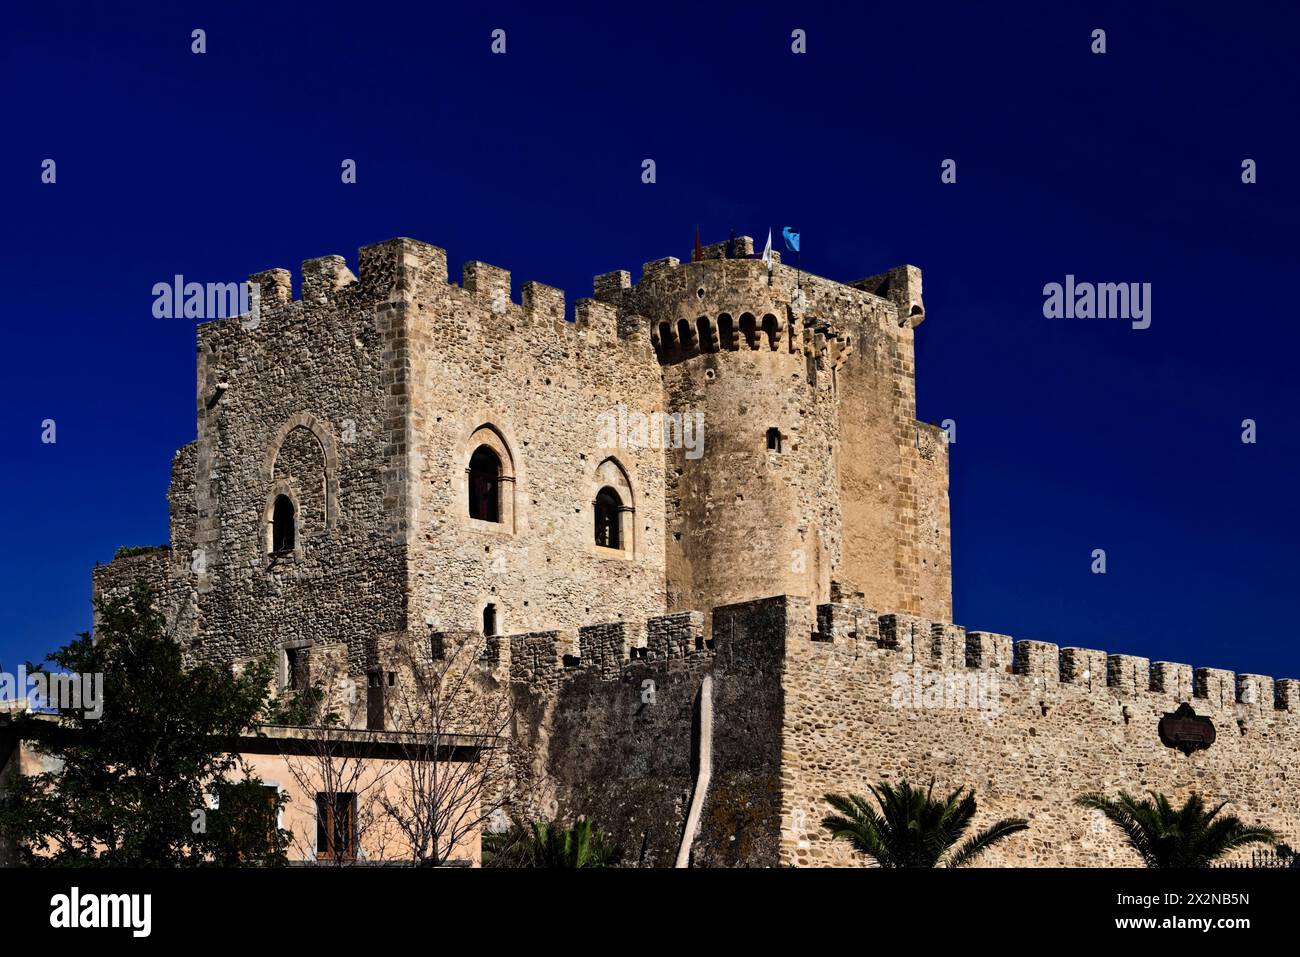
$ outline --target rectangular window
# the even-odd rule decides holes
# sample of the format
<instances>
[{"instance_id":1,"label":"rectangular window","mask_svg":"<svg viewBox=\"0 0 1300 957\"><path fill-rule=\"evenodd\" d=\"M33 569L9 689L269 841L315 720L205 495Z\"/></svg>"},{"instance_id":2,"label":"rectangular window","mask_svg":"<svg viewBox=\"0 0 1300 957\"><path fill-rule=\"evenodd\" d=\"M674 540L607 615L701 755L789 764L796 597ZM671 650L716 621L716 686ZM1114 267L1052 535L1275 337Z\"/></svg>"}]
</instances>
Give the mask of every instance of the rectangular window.
<instances>
[{"instance_id":1,"label":"rectangular window","mask_svg":"<svg viewBox=\"0 0 1300 957\"><path fill-rule=\"evenodd\" d=\"M289 690L298 692L307 690L309 685L308 648L289 648L285 650L286 662L286 686Z\"/></svg>"},{"instance_id":2,"label":"rectangular window","mask_svg":"<svg viewBox=\"0 0 1300 957\"><path fill-rule=\"evenodd\" d=\"M342 792L332 793L318 792L316 796L317 814L317 858L323 860L355 860L357 855L356 814L356 794L352 792Z\"/></svg>"}]
</instances>

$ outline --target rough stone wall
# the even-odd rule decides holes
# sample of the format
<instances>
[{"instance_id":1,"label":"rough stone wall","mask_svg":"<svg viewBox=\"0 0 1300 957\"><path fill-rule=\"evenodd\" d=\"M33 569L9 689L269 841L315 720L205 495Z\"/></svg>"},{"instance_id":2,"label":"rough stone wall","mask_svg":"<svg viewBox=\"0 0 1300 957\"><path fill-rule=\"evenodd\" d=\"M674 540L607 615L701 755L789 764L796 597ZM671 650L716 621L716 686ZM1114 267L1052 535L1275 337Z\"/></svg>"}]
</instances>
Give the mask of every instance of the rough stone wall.
<instances>
[{"instance_id":1,"label":"rough stone wall","mask_svg":"<svg viewBox=\"0 0 1300 957\"><path fill-rule=\"evenodd\" d=\"M1195 791L1211 802L1228 801L1230 814L1277 829L1290 844L1300 839L1300 680L1281 681L1085 649L1068 649L986 633L966 633L960 627L907 615L878 615L860 607L829 605L820 607L817 640L791 636L784 676L785 802L781 862L803 866L860 864L845 842L833 842L821 827L825 792L865 792L868 784L906 779L945 791L961 786L976 788L979 811L974 828L1008 815L1028 818L1031 830L1007 839L978 860L982 866L1138 866L1140 862L1101 816L1071 803L1079 794L1160 791L1180 802ZM1208 749L1187 756L1160 743L1157 722L1184 700L1215 722L1218 740Z\"/></svg>"},{"instance_id":2,"label":"rough stone wall","mask_svg":"<svg viewBox=\"0 0 1300 957\"><path fill-rule=\"evenodd\" d=\"M258 316L211 321L199 327L198 427L195 492L197 519L195 546L202 556L195 572L203 619L194 650L199 657L228 662L277 652L288 644L343 644L355 674L361 670L367 638L402 630L405 623L405 531L401 487L405 398L401 390L405 300L401 284L403 245L399 239L362 250L359 281L337 255L303 263L301 298L292 300L289 272L276 269L253 276L262 291ZM300 517L296 545L292 554L270 556L268 528L276 495L291 497Z\"/></svg>"},{"instance_id":3,"label":"rough stone wall","mask_svg":"<svg viewBox=\"0 0 1300 957\"><path fill-rule=\"evenodd\" d=\"M914 328L924 318L919 269L907 266L845 285L810 276L803 281L812 309L837 317L854 344L838 374L840 407L839 475L844 535L843 562L835 577L850 591L863 594L875 607L896 609L948 620L952 618L946 444L936 440L933 428L916 422Z\"/></svg>"},{"instance_id":4,"label":"rough stone wall","mask_svg":"<svg viewBox=\"0 0 1300 957\"><path fill-rule=\"evenodd\" d=\"M565 323L563 292L534 282L523 283L520 304L512 302L510 273L483 263L466 263L460 287L448 284L444 252L423 246L428 262L419 273L410 324L410 443L407 465L411 546L409 573L412 628L480 628L485 604L494 604L499 634L575 627L601 618L641 620L664 611L664 458L661 448L611 444L601 433L604 422L663 409L662 378L641 324L620 322L616 308L584 299L575 305L575 323ZM467 471L474 450L485 443L502 459L505 478L500 487L502 522L491 523L469 517ZM595 545L593 503L601 487L615 487L626 510L619 549Z\"/></svg>"},{"instance_id":5,"label":"rough stone wall","mask_svg":"<svg viewBox=\"0 0 1300 957\"><path fill-rule=\"evenodd\" d=\"M832 581L882 606L951 618L947 451L936 430L915 421L913 327L923 319L919 269L907 266L845 286L775 262L770 275L748 237L736 237L733 258L723 258L725 243L705 248L703 261L684 263L672 258L647 263L634 287L625 271L597 277L596 296L645 321L663 368L664 392L669 411L704 413L704 455L695 460L679 449L669 453L666 494L668 607L703 609L776 592L805 596L815 603L831 599ZM766 430L777 427L783 440L780 454L766 449Z\"/></svg>"},{"instance_id":6,"label":"rough stone wall","mask_svg":"<svg viewBox=\"0 0 1300 957\"><path fill-rule=\"evenodd\" d=\"M715 607L777 591L825 601L840 555L841 527L838 493L838 430L835 370L847 345L824 314L804 316L795 300L796 272L779 266L771 276L761 259L722 258L724 243L706 248L703 261L683 263L671 258L645 264L640 282L632 287L623 272L597 278L597 296L645 319L663 371L666 412L703 418L702 450L680 447L669 450L666 495L668 609L693 608L708 612ZM753 253L752 239L737 237L735 256L746 257ZM768 432L779 434L779 449L769 448Z\"/></svg>"},{"instance_id":7,"label":"rough stone wall","mask_svg":"<svg viewBox=\"0 0 1300 957\"><path fill-rule=\"evenodd\" d=\"M773 866L777 863L781 792L780 765L781 665L791 603L775 599L719 608L712 647L704 636L703 617L692 611L648 620L643 629L625 622L592 626L579 630L580 657L562 653L573 644L573 636L555 632L512 636L511 687L516 709L516 732L510 745L517 778L516 808L569 821L582 814L606 830L623 850L626 865L672 867L682 841L686 818L698 772L701 686L705 674L713 675L714 724L711 777L691 855L692 866Z\"/></svg>"},{"instance_id":8,"label":"rough stone wall","mask_svg":"<svg viewBox=\"0 0 1300 957\"><path fill-rule=\"evenodd\" d=\"M858 459L839 452L844 402L841 367L862 321L886 326L893 307L885 297L777 267L770 278L761 260L723 257L723 243L709 248L702 263L648 263L636 287L624 272L596 278L596 301L578 301L574 323L565 323L562 292L530 281L514 304L509 272L483 263L466 263L459 286L448 282L444 251L401 238L362 249L358 280L337 255L304 262L299 299L286 269L260 272L257 314L205 323L198 333L197 440L176 454L169 498L173 537L169 561L110 566L95 578L109 588L144 571L166 594L167 608L188 616L182 628L196 657L239 662L299 644L343 644L354 676L375 665L373 649L443 631L481 627L483 608L495 605L498 632L576 627L600 617L635 621L676 609L713 607L777 591L825 601L844 568L840 470ZM916 580L916 483L891 476L879 521L889 532L881 576L910 576L905 607L920 607L917 593L946 588L946 507L925 512L936 522L934 582ZM601 439L601 415L614 412L621 427L633 416L703 415L702 457L683 449ZM496 449L505 464L501 523L474 522L467 509L467 460L480 443ZM608 550L593 543L593 499L607 485L624 500L622 547ZM294 503L299 534L292 553L269 555L272 503L282 494ZM912 430L909 367L903 362L869 387L902 398L888 435ZM737 256L753 254L752 240L738 238ZM766 447L770 427L780 433L780 451ZM690 328L675 342L678 319Z\"/></svg>"}]
</instances>

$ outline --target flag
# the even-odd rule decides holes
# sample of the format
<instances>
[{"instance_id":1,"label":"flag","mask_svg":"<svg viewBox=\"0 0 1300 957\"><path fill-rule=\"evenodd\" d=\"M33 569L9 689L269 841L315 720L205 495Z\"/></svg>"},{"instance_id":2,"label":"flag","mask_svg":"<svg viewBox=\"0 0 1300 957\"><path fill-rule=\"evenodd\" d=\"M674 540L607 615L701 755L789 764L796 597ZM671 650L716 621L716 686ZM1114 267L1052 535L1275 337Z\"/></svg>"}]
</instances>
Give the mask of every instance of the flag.
<instances>
[{"instance_id":1,"label":"flag","mask_svg":"<svg viewBox=\"0 0 1300 957\"><path fill-rule=\"evenodd\" d=\"M766 264L769 273L771 273L773 263L772 252L772 232L769 227L769 232L764 250L761 258Z\"/></svg>"},{"instance_id":2,"label":"flag","mask_svg":"<svg viewBox=\"0 0 1300 957\"><path fill-rule=\"evenodd\" d=\"M693 261L702 261L704 257L700 239L700 234L699 227L697 224L695 235L695 243L693 255Z\"/></svg>"},{"instance_id":3,"label":"flag","mask_svg":"<svg viewBox=\"0 0 1300 957\"><path fill-rule=\"evenodd\" d=\"M788 249L797 252L800 250L800 234L788 226L783 228L783 235Z\"/></svg>"}]
</instances>

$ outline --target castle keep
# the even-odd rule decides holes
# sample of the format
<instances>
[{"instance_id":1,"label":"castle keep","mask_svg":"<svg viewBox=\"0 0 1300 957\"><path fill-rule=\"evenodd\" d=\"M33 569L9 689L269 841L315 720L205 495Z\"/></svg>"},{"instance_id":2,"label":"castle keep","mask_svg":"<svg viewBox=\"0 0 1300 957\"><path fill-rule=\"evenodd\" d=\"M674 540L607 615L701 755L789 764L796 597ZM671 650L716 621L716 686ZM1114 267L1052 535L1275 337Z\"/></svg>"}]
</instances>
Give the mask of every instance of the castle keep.
<instances>
[{"instance_id":1,"label":"castle keep","mask_svg":"<svg viewBox=\"0 0 1300 957\"><path fill-rule=\"evenodd\" d=\"M685 263L672 258L601 276L567 321L563 292L531 281L514 291L508 271L474 261L450 284L443 250L405 238L362 248L356 277L338 255L304 262L298 299L283 268L251 276L261 295L254 314L198 327L197 438L172 460L170 547L121 557L94 572L98 593L149 580L193 659L238 663L273 654L289 691L323 675L341 703L385 680L393 650L484 637L482 669L516 707L508 748L517 796L542 813L585 814L615 834L632 861L652 865L814 865L852 862L820 827L824 794L902 778L978 789L981 817L1026 816L1032 827L982 858L984 864L1135 864L1136 858L1072 798L1085 791L1146 790L1232 801L1232 811L1300 841L1300 683L970 632L952 623L947 447L942 430L915 420L914 336L925 315L919 269L906 265L845 285L756 259L749 238ZM1216 743L1189 755L1162 744L1156 724L1183 701L1216 724ZM373 706L344 709L356 727L383 725Z\"/></svg>"}]
</instances>

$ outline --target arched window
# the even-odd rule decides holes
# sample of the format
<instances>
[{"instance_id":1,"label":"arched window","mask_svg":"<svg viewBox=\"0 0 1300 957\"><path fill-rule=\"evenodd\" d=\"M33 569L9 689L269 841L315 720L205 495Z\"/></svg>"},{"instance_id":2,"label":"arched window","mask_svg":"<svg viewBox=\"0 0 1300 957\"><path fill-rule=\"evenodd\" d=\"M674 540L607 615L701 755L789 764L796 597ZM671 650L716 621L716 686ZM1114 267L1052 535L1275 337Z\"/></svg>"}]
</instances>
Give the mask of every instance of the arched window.
<instances>
[{"instance_id":1,"label":"arched window","mask_svg":"<svg viewBox=\"0 0 1300 957\"><path fill-rule=\"evenodd\" d=\"M501 460L493 450L484 445L477 448L470 459L468 489L470 518L478 520L497 523L501 522L500 496Z\"/></svg>"},{"instance_id":2,"label":"arched window","mask_svg":"<svg viewBox=\"0 0 1300 957\"><path fill-rule=\"evenodd\" d=\"M768 341L770 351L777 351L778 347L778 320L773 314L768 314L763 317L762 325L762 329Z\"/></svg>"},{"instance_id":3,"label":"arched window","mask_svg":"<svg viewBox=\"0 0 1300 957\"><path fill-rule=\"evenodd\" d=\"M718 318L719 344L721 349L734 351L738 348L737 335L735 324L731 315L723 312Z\"/></svg>"},{"instance_id":4,"label":"arched window","mask_svg":"<svg viewBox=\"0 0 1300 957\"><path fill-rule=\"evenodd\" d=\"M718 350L714 336L712 323L708 316L700 316L697 320L697 327L701 350L707 352L713 352Z\"/></svg>"},{"instance_id":5,"label":"arched window","mask_svg":"<svg viewBox=\"0 0 1300 957\"><path fill-rule=\"evenodd\" d=\"M489 603L484 606L482 617L483 621L482 629L482 633L485 638L497 635L497 611L495 603Z\"/></svg>"},{"instance_id":6,"label":"arched window","mask_svg":"<svg viewBox=\"0 0 1300 957\"><path fill-rule=\"evenodd\" d=\"M678 321L678 337L680 346L683 351L688 351L694 348L695 340L695 335L689 320L683 318Z\"/></svg>"},{"instance_id":7,"label":"arched window","mask_svg":"<svg viewBox=\"0 0 1300 957\"><path fill-rule=\"evenodd\" d=\"M292 501L287 495L278 495L274 502L272 520L271 549L273 553L290 552L294 550L296 542L296 511Z\"/></svg>"},{"instance_id":8,"label":"arched window","mask_svg":"<svg viewBox=\"0 0 1300 957\"><path fill-rule=\"evenodd\" d=\"M613 488L606 486L598 492L594 505L595 543L599 546L614 549L621 549L621 520L622 502L618 494Z\"/></svg>"},{"instance_id":9,"label":"arched window","mask_svg":"<svg viewBox=\"0 0 1300 957\"><path fill-rule=\"evenodd\" d=\"M743 313L740 318L740 331L744 339L745 347L751 350L757 349L758 345L756 323L754 316L748 313Z\"/></svg>"}]
</instances>

